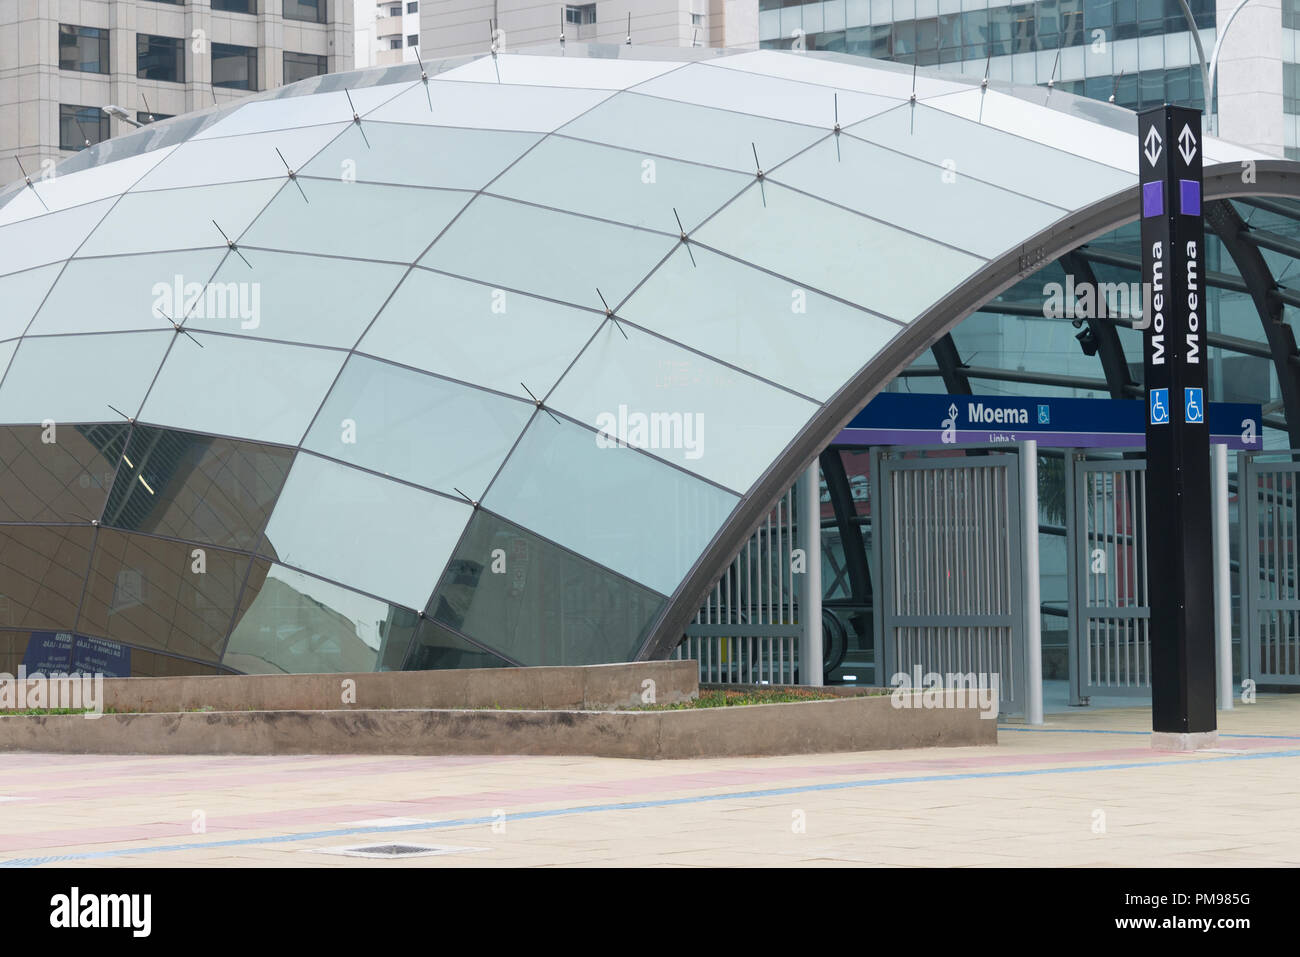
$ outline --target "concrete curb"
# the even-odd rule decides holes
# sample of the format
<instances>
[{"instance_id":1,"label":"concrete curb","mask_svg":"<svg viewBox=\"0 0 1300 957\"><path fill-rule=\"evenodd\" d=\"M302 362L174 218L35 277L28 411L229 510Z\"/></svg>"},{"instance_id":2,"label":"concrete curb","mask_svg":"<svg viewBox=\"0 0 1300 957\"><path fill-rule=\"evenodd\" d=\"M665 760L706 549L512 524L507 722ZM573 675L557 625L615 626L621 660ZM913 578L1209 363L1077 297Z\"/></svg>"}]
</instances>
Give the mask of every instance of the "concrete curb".
<instances>
[{"instance_id":1,"label":"concrete curb","mask_svg":"<svg viewBox=\"0 0 1300 957\"><path fill-rule=\"evenodd\" d=\"M606 710L639 706L652 681L655 702L670 704L690 700L698 696L698 665L690 660L674 660L583 666L555 666L338 674L248 675L120 678L103 679L102 710L109 712L185 712L206 709L219 712L421 709L432 710L488 708Z\"/></svg>"},{"instance_id":2,"label":"concrete curb","mask_svg":"<svg viewBox=\"0 0 1300 957\"><path fill-rule=\"evenodd\" d=\"M997 744L996 720L981 719L979 711L954 700L951 692L944 708L897 708L889 695L796 703L666 711L511 710L313 710L108 714L92 719L79 715L0 716L0 751L135 754L260 754L577 755L604 757L668 759L775 755Z\"/></svg>"}]
</instances>

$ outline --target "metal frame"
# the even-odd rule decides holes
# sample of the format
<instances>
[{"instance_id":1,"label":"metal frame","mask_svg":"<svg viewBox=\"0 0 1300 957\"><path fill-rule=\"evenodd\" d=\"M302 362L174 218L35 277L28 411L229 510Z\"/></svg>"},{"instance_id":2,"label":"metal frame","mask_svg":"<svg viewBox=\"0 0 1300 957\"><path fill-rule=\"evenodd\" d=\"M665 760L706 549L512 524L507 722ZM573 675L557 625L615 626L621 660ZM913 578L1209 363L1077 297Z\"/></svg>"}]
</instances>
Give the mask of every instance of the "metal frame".
<instances>
[{"instance_id":1,"label":"metal frame","mask_svg":"<svg viewBox=\"0 0 1300 957\"><path fill-rule=\"evenodd\" d=\"M896 448L873 455L873 485L881 490L874 504L880 523L872 544L879 561L880 584L873 610L878 683L919 663L900 660L897 633L909 631L915 639L913 659L922 658L924 671L1001 674L999 710L1004 714L1028 711L1025 602L1021 526L1022 489L1020 479L1021 456L1005 448L983 456L899 458ZM969 530L957 531L953 524L959 497L949 493L947 473L987 473L972 484L970 474L954 476L953 494L959 479L964 495L979 494L983 507L972 512L964 501L965 516L975 521L974 544ZM919 538L908 538L907 514L940 516ZM975 613L970 606L987 599L992 606ZM1006 656L997 667L991 658L997 648ZM959 563L961 579L947 575ZM902 608L906 594L911 608Z\"/></svg>"},{"instance_id":2,"label":"metal frame","mask_svg":"<svg viewBox=\"0 0 1300 957\"><path fill-rule=\"evenodd\" d=\"M1238 453L1239 523L1242 667L1243 678L1253 679L1258 684L1300 686L1300 552L1296 547L1300 535L1300 464L1292 450L1287 461L1260 461L1261 457L1280 453ZM1260 560L1260 545L1269 541L1274 555L1272 587L1264 595L1266 579ZM1279 493L1276 483L1266 496L1261 495L1260 478L1288 476L1289 493ZM1263 497L1272 499L1272 519L1267 536L1258 535ZM1290 663L1287 670L1275 668L1268 670L1262 647L1268 642L1274 663L1280 659ZM1285 568L1288 578L1279 582L1278 567ZM1286 542L1286 553L1279 547Z\"/></svg>"},{"instance_id":3,"label":"metal frame","mask_svg":"<svg viewBox=\"0 0 1300 957\"><path fill-rule=\"evenodd\" d=\"M1069 642L1071 704L1081 704L1092 695L1119 696L1145 696L1150 694L1150 635L1144 622L1150 621L1146 540L1147 534L1145 472L1145 459L1088 458L1075 454L1066 475L1071 493L1067 569L1071 574ZM1118 528L1114 518L1115 481L1121 474L1135 527L1132 532ZM1093 574L1090 548L1100 542L1107 562L1104 580ZM1139 601L1120 603L1120 577L1131 574ZM1132 563L1119 561L1121 535L1134 552ZM1111 487L1099 489L1091 475L1111 474ZM1102 643L1094 642L1094 623L1106 630ZM1131 657L1134 643L1139 660L1135 676ZM1108 680L1112 672L1124 680ZM1093 521L1089 523L1089 499Z\"/></svg>"},{"instance_id":4,"label":"metal frame","mask_svg":"<svg viewBox=\"0 0 1300 957\"><path fill-rule=\"evenodd\" d=\"M992 262L961 286L949 292L913 322L834 393L772 463L737 506L675 590L636 656L640 659L665 658L673 651L706 592L768 509L873 396L939 338L994 297L1054 259L1100 235L1133 221L1137 207L1135 185L1064 218ZM1259 160L1254 163L1255 183L1243 184L1241 164L1223 162L1204 171L1204 193L1206 200L1255 195L1300 198L1300 166L1287 160Z\"/></svg>"}]
</instances>

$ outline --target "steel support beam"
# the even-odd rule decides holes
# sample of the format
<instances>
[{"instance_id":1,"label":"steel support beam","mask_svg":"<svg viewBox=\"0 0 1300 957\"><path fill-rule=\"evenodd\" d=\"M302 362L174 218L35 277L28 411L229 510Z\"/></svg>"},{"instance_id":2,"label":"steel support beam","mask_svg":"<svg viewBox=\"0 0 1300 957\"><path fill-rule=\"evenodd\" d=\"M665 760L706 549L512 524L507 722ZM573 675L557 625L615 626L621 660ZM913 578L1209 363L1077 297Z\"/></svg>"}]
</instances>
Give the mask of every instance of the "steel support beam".
<instances>
[{"instance_id":1,"label":"steel support beam","mask_svg":"<svg viewBox=\"0 0 1300 957\"><path fill-rule=\"evenodd\" d=\"M1120 399L1129 397L1135 387L1115 324L1094 315L1084 320L1096 346L1096 353L1101 363L1111 398ZM1094 298L1100 308L1101 301L1097 279L1089 261L1075 250L1060 257L1060 262L1068 274L1075 275L1075 284L1088 283L1094 292Z\"/></svg>"},{"instance_id":2,"label":"steel support beam","mask_svg":"<svg viewBox=\"0 0 1300 957\"><path fill-rule=\"evenodd\" d=\"M1293 332L1284 320L1284 299L1268 265L1256 245L1245 238L1250 229L1230 201L1218 200L1205 205L1205 223L1219 238L1238 270L1257 310L1279 382L1291 448L1300 448L1300 356Z\"/></svg>"}]
</instances>

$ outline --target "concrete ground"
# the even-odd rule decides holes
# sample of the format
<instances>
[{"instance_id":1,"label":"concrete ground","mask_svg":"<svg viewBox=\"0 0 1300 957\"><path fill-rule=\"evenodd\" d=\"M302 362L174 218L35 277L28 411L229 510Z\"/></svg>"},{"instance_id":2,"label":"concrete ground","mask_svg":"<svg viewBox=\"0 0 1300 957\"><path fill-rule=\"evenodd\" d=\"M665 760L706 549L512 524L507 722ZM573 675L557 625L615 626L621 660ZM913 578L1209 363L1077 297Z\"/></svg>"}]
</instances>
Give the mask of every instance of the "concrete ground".
<instances>
[{"instance_id":1,"label":"concrete ground","mask_svg":"<svg viewBox=\"0 0 1300 957\"><path fill-rule=\"evenodd\" d=\"M1268 697L1220 714L1221 750L1192 756L1151 751L1148 710L1078 710L1052 716L1042 728L1004 725L997 746L767 758L652 762L574 757L157 757L0 754L0 866L185 866L406 867L411 866L584 865L1215 866L1300 865L1300 695ZM378 860L327 853L339 848L397 842L446 848L442 855Z\"/></svg>"}]
</instances>

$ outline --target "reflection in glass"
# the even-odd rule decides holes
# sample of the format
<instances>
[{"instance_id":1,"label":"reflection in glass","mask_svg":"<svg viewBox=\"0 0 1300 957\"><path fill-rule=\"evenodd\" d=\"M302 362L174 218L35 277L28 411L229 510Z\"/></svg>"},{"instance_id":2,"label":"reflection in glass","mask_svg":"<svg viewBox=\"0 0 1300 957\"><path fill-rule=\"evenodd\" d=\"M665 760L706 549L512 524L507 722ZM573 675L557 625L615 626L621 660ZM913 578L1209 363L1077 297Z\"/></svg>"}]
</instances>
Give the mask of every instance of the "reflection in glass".
<instances>
[{"instance_id":1,"label":"reflection in glass","mask_svg":"<svg viewBox=\"0 0 1300 957\"><path fill-rule=\"evenodd\" d=\"M104 525L251 551L283 485L294 456L293 450L139 425L133 431L104 512Z\"/></svg>"},{"instance_id":2,"label":"reflection in glass","mask_svg":"<svg viewBox=\"0 0 1300 957\"><path fill-rule=\"evenodd\" d=\"M581 665L631 660L640 646L651 623L666 601L661 595L614 574L481 509L475 515L429 605L427 615L526 665Z\"/></svg>"},{"instance_id":3,"label":"reflection in glass","mask_svg":"<svg viewBox=\"0 0 1300 957\"><path fill-rule=\"evenodd\" d=\"M0 628L72 630L85 580L93 532L90 526L74 527L0 526Z\"/></svg>"},{"instance_id":4,"label":"reflection in glass","mask_svg":"<svg viewBox=\"0 0 1300 957\"><path fill-rule=\"evenodd\" d=\"M92 569L78 624L78 631L184 657L216 662L219 658L249 565L249 558L215 548L134 535L102 528L96 541Z\"/></svg>"},{"instance_id":5,"label":"reflection in glass","mask_svg":"<svg viewBox=\"0 0 1300 957\"><path fill-rule=\"evenodd\" d=\"M394 606L288 568L258 560L252 570L238 618L222 663L245 673L348 673L400 669L419 618L413 610Z\"/></svg>"},{"instance_id":6,"label":"reflection in glass","mask_svg":"<svg viewBox=\"0 0 1300 957\"><path fill-rule=\"evenodd\" d=\"M0 427L0 522L86 522L99 518L122 451L128 427L123 423L93 426L44 426Z\"/></svg>"},{"instance_id":7,"label":"reflection in glass","mask_svg":"<svg viewBox=\"0 0 1300 957\"><path fill-rule=\"evenodd\" d=\"M412 671L475 668L508 667L513 663L494 655L440 626L435 622L426 618L421 623L415 636L410 654L405 663L404 670Z\"/></svg>"}]
</instances>

